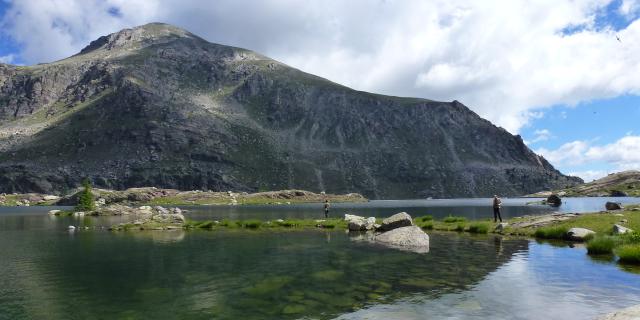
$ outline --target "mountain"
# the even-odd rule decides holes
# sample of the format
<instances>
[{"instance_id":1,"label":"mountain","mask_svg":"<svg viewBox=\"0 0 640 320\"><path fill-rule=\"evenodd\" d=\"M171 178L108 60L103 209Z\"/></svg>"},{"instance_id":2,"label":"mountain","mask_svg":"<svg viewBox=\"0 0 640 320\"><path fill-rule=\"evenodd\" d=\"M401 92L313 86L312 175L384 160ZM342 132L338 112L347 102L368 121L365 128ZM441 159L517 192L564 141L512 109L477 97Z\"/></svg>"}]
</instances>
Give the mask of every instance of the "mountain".
<instances>
[{"instance_id":1,"label":"mountain","mask_svg":"<svg viewBox=\"0 0 640 320\"><path fill-rule=\"evenodd\" d=\"M529 195L531 197L546 197L552 194L557 194L564 197L597 196L640 196L640 171L636 170L629 170L616 173L612 173L604 177L591 182L578 185L568 188L552 191L544 191Z\"/></svg>"},{"instance_id":2,"label":"mountain","mask_svg":"<svg viewBox=\"0 0 640 320\"><path fill-rule=\"evenodd\" d=\"M544 189L567 187L582 182L579 178L565 176L525 146L521 138L491 124L457 101L447 102L379 95L354 90L293 68L249 50L211 43L182 29L167 24L153 23L100 37L74 56L56 62L31 66L0 65L0 191L60 193L78 185L83 177L89 177L97 187L119 189L142 186L188 189L251 191L295 188L336 193L359 192L372 198L456 197L525 194Z\"/></svg>"}]
</instances>

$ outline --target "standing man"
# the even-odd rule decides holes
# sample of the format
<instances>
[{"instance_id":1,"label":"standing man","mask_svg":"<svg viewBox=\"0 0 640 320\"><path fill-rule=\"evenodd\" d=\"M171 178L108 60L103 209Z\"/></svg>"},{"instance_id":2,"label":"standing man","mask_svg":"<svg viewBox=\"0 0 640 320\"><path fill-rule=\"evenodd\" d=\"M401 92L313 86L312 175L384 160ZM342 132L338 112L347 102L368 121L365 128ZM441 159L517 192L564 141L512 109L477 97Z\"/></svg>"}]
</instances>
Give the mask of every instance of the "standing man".
<instances>
[{"instance_id":1,"label":"standing man","mask_svg":"<svg viewBox=\"0 0 640 320\"><path fill-rule=\"evenodd\" d=\"M500 214L501 205L502 203L500 198L496 195L494 195L493 202L494 222L497 222L498 218L502 223L501 212Z\"/></svg>"},{"instance_id":2,"label":"standing man","mask_svg":"<svg viewBox=\"0 0 640 320\"><path fill-rule=\"evenodd\" d=\"M325 218L328 218L330 205L328 199L325 199L324 208L324 212Z\"/></svg>"}]
</instances>

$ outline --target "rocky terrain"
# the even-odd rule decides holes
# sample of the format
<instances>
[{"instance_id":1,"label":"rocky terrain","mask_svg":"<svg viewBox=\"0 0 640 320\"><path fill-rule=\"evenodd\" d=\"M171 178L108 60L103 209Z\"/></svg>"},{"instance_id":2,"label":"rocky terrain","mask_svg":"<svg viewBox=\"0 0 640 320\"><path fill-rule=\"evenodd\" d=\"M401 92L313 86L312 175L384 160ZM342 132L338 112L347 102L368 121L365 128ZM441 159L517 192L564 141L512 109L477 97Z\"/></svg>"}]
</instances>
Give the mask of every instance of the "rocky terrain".
<instances>
[{"instance_id":1,"label":"rocky terrain","mask_svg":"<svg viewBox=\"0 0 640 320\"><path fill-rule=\"evenodd\" d=\"M634 170L630 170L611 174L605 177L586 183L567 188L550 191L543 191L528 195L526 197L546 197L553 194L563 197L574 197L585 196L590 197L615 196L640 196L640 171Z\"/></svg>"},{"instance_id":2,"label":"rocky terrain","mask_svg":"<svg viewBox=\"0 0 640 320\"><path fill-rule=\"evenodd\" d=\"M210 43L186 31L169 25L154 23L104 36L92 42L77 55L55 62L30 66L0 65L0 192L65 194L87 176L97 187L113 189L148 186L183 190L246 191L297 189L335 193L358 192L370 198L457 197L525 194L541 190L565 188L583 182L578 178L565 176L525 146L521 139L481 118L458 101L446 102L378 95L354 90L298 70L248 50Z\"/></svg>"}]
</instances>

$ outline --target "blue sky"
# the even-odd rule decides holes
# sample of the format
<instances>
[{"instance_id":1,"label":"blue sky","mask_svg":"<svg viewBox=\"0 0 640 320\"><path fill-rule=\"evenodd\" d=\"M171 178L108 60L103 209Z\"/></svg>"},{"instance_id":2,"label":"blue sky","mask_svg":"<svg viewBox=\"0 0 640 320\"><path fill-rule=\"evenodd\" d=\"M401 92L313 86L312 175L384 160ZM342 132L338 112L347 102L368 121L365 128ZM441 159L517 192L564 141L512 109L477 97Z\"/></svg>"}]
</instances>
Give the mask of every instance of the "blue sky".
<instances>
[{"instance_id":1,"label":"blue sky","mask_svg":"<svg viewBox=\"0 0 640 320\"><path fill-rule=\"evenodd\" d=\"M459 100L483 117L515 134L520 134L532 150L542 155L564 173L579 175L587 181L616 171L640 168L640 0L542 0L538 1L408 0L326 0L322 1L266 0L262 1L220 0L214 2L201 0L0 0L0 61L16 64L32 64L57 60L74 54L97 37L125 28L156 21L166 22L186 28L210 41L243 47L260 52L290 65L357 89L392 95L421 97L446 101Z\"/></svg>"}]
</instances>

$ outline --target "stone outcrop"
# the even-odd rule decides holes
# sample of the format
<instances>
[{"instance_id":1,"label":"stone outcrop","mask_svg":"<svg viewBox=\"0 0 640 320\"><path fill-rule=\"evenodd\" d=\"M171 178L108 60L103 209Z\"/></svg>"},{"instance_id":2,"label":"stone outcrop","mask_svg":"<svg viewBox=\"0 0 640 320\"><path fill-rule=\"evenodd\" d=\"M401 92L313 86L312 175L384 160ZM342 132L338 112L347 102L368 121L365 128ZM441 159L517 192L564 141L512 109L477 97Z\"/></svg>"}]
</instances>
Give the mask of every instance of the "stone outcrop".
<instances>
[{"instance_id":1,"label":"stone outcrop","mask_svg":"<svg viewBox=\"0 0 640 320\"><path fill-rule=\"evenodd\" d=\"M591 237L596 234L595 233L594 231L584 228L572 228L567 231L566 235L567 239L574 241L585 241L590 237Z\"/></svg>"},{"instance_id":2,"label":"stone outcrop","mask_svg":"<svg viewBox=\"0 0 640 320\"><path fill-rule=\"evenodd\" d=\"M252 192L262 189L299 189L340 194L358 192L369 198L466 197L499 194L508 196L576 185L581 179L563 175L544 159L530 150L522 139L480 117L458 101L447 102L379 95L354 90L297 70L249 50L211 43L185 30L164 24L154 23L118 32L99 38L76 55L53 63L24 67L0 64L0 192L33 192L58 194L78 186L82 177L89 177L96 188L123 190L132 187L152 186L170 189Z\"/></svg>"},{"instance_id":3,"label":"stone outcrop","mask_svg":"<svg viewBox=\"0 0 640 320\"><path fill-rule=\"evenodd\" d=\"M606 210L620 210L624 208L621 203L613 202L606 202L605 206Z\"/></svg>"},{"instance_id":4,"label":"stone outcrop","mask_svg":"<svg viewBox=\"0 0 640 320\"><path fill-rule=\"evenodd\" d=\"M374 230L376 221L375 217L364 218L360 216L354 215L346 214L344 219L348 224L348 231L365 231Z\"/></svg>"},{"instance_id":5,"label":"stone outcrop","mask_svg":"<svg viewBox=\"0 0 640 320\"><path fill-rule=\"evenodd\" d=\"M622 226L618 224L615 224L613 227L612 233L615 235L628 233L633 232L633 230L629 228Z\"/></svg>"},{"instance_id":6,"label":"stone outcrop","mask_svg":"<svg viewBox=\"0 0 640 320\"><path fill-rule=\"evenodd\" d=\"M562 204L562 200L561 199L558 195L554 194L553 194L546 198L546 203L552 206L557 207L561 205Z\"/></svg>"},{"instance_id":7,"label":"stone outcrop","mask_svg":"<svg viewBox=\"0 0 640 320\"><path fill-rule=\"evenodd\" d=\"M421 253L425 253L429 251L429 236L420 228L416 226L405 226L375 235L374 241L391 247Z\"/></svg>"},{"instance_id":8,"label":"stone outcrop","mask_svg":"<svg viewBox=\"0 0 640 320\"><path fill-rule=\"evenodd\" d=\"M405 212L401 212L393 215L387 218L383 219L381 226L379 229L381 231L387 231L402 227L411 226L413 225L413 222L411 216Z\"/></svg>"}]
</instances>

